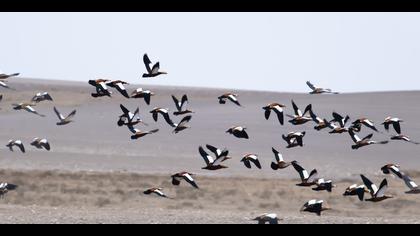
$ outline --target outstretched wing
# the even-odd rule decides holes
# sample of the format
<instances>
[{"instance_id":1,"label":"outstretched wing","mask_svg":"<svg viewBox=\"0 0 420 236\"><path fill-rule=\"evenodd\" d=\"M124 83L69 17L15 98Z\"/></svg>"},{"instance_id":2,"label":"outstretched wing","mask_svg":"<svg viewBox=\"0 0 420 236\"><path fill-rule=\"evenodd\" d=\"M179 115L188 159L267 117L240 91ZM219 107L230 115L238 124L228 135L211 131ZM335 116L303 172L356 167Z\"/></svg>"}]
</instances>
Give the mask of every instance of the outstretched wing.
<instances>
[{"instance_id":1,"label":"outstretched wing","mask_svg":"<svg viewBox=\"0 0 420 236\"><path fill-rule=\"evenodd\" d=\"M204 160L207 166L214 163L214 159L203 149L204 148L200 146L199 148L199 152L202 157Z\"/></svg>"},{"instance_id":2,"label":"outstretched wing","mask_svg":"<svg viewBox=\"0 0 420 236\"><path fill-rule=\"evenodd\" d=\"M157 74L159 71L160 67L160 63L158 61L153 67L151 73L152 74Z\"/></svg>"},{"instance_id":3,"label":"outstretched wing","mask_svg":"<svg viewBox=\"0 0 420 236\"><path fill-rule=\"evenodd\" d=\"M147 54L144 54L143 59L143 61L145 65L147 71L150 75L152 72L152 71L150 67L151 62Z\"/></svg>"},{"instance_id":4,"label":"outstretched wing","mask_svg":"<svg viewBox=\"0 0 420 236\"><path fill-rule=\"evenodd\" d=\"M76 110L73 110L65 119L65 120L69 120L73 118L76 114Z\"/></svg>"},{"instance_id":5,"label":"outstretched wing","mask_svg":"<svg viewBox=\"0 0 420 236\"><path fill-rule=\"evenodd\" d=\"M176 107L179 112L182 111L182 106L177 98L173 95L172 94L172 98L174 102Z\"/></svg>"},{"instance_id":6,"label":"outstretched wing","mask_svg":"<svg viewBox=\"0 0 420 236\"><path fill-rule=\"evenodd\" d=\"M303 181L309 178L309 175L307 171L301 166L296 162L292 162L292 164L294 168L298 173L299 174L302 181Z\"/></svg>"},{"instance_id":7,"label":"outstretched wing","mask_svg":"<svg viewBox=\"0 0 420 236\"><path fill-rule=\"evenodd\" d=\"M188 97L185 93L185 96L184 94L181 100L181 109L187 102L188 104Z\"/></svg>"},{"instance_id":8,"label":"outstretched wing","mask_svg":"<svg viewBox=\"0 0 420 236\"><path fill-rule=\"evenodd\" d=\"M126 114L127 118L130 111L125 107L121 104L120 103L120 107L124 114L125 116Z\"/></svg>"},{"instance_id":9,"label":"outstretched wing","mask_svg":"<svg viewBox=\"0 0 420 236\"><path fill-rule=\"evenodd\" d=\"M361 177L365 186L368 188L372 196L376 196L375 195L378 191L378 189L376 185L363 175L361 175Z\"/></svg>"},{"instance_id":10,"label":"outstretched wing","mask_svg":"<svg viewBox=\"0 0 420 236\"><path fill-rule=\"evenodd\" d=\"M405 175L404 174L403 179L408 188L411 190L418 188L418 186L409 176Z\"/></svg>"},{"instance_id":11,"label":"outstretched wing","mask_svg":"<svg viewBox=\"0 0 420 236\"><path fill-rule=\"evenodd\" d=\"M304 115L302 113L297 106L293 100L292 99L292 104L295 114L295 115L300 116Z\"/></svg>"},{"instance_id":12,"label":"outstretched wing","mask_svg":"<svg viewBox=\"0 0 420 236\"><path fill-rule=\"evenodd\" d=\"M378 191L376 193L376 197L380 198L386 195L385 194L385 193L388 187L388 183L386 179L384 179L381 184Z\"/></svg>"},{"instance_id":13,"label":"outstretched wing","mask_svg":"<svg viewBox=\"0 0 420 236\"><path fill-rule=\"evenodd\" d=\"M306 82L306 83L309 87L310 89L315 90L316 90L316 87L309 81Z\"/></svg>"},{"instance_id":14,"label":"outstretched wing","mask_svg":"<svg viewBox=\"0 0 420 236\"><path fill-rule=\"evenodd\" d=\"M54 110L56 114L61 121L66 119L65 118L59 111L58 111L56 107L54 107Z\"/></svg>"},{"instance_id":15,"label":"outstretched wing","mask_svg":"<svg viewBox=\"0 0 420 236\"><path fill-rule=\"evenodd\" d=\"M351 130L350 128L349 133L352 139L355 143L357 143L363 140L359 139L361 138L359 137L355 134L353 130Z\"/></svg>"}]
</instances>

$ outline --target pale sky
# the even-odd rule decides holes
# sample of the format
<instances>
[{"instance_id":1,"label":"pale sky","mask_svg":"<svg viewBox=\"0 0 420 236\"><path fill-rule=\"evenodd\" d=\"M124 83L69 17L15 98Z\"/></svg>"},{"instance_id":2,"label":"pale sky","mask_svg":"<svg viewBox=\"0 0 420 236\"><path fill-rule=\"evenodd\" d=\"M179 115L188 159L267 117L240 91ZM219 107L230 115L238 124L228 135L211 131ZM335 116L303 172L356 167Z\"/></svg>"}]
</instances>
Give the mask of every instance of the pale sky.
<instances>
[{"instance_id":1,"label":"pale sky","mask_svg":"<svg viewBox=\"0 0 420 236\"><path fill-rule=\"evenodd\" d=\"M98 78L120 79L132 83L245 89L279 91L308 92L305 81L309 80L318 85L342 92L380 91L387 90L420 90L420 13L0 13L0 26L2 34L0 41L0 70L7 73L19 72L25 77L82 81ZM143 53L147 53L153 62L160 61L162 70L170 74L153 79L139 79L145 70L142 60Z\"/></svg>"}]
</instances>

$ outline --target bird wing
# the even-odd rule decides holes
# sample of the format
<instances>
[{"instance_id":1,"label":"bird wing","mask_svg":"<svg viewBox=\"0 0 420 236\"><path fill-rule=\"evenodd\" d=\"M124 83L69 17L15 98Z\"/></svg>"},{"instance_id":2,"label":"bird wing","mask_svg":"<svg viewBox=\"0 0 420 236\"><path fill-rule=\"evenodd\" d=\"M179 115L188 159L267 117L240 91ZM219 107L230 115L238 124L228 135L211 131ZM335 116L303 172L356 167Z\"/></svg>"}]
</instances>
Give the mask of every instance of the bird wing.
<instances>
[{"instance_id":1,"label":"bird wing","mask_svg":"<svg viewBox=\"0 0 420 236\"><path fill-rule=\"evenodd\" d=\"M292 99L292 104L295 114L295 115L300 116L304 115L302 113L297 106L293 100Z\"/></svg>"},{"instance_id":2,"label":"bird wing","mask_svg":"<svg viewBox=\"0 0 420 236\"><path fill-rule=\"evenodd\" d=\"M274 110L276 113L279 121L282 126L284 123L284 119L283 108L279 106L275 106L274 109ZM269 109L268 111L270 111Z\"/></svg>"},{"instance_id":3,"label":"bird wing","mask_svg":"<svg viewBox=\"0 0 420 236\"><path fill-rule=\"evenodd\" d=\"M53 101L53 99L50 94L46 93L45 92L44 97L48 100Z\"/></svg>"},{"instance_id":4,"label":"bird wing","mask_svg":"<svg viewBox=\"0 0 420 236\"><path fill-rule=\"evenodd\" d=\"M116 88L124 97L129 98L128 92L127 91L123 85L122 83L117 83L116 86Z\"/></svg>"},{"instance_id":5,"label":"bird wing","mask_svg":"<svg viewBox=\"0 0 420 236\"><path fill-rule=\"evenodd\" d=\"M220 156L222 153L223 152L219 149L211 145L206 145L206 148L210 150L211 152L215 154L215 156L220 157Z\"/></svg>"},{"instance_id":6,"label":"bird wing","mask_svg":"<svg viewBox=\"0 0 420 236\"><path fill-rule=\"evenodd\" d=\"M376 185L363 175L361 175L361 177L365 186L368 188L372 196L376 196L375 195L378 191L378 187Z\"/></svg>"},{"instance_id":7,"label":"bird wing","mask_svg":"<svg viewBox=\"0 0 420 236\"><path fill-rule=\"evenodd\" d=\"M376 193L376 197L380 198L381 197L385 196L385 193L388 187L388 183L386 179L384 179L381 184L377 192Z\"/></svg>"},{"instance_id":8,"label":"bird wing","mask_svg":"<svg viewBox=\"0 0 420 236\"><path fill-rule=\"evenodd\" d=\"M128 125L128 129L134 134L138 133L139 131L140 133L140 130L135 128L131 125Z\"/></svg>"},{"instance_id":9,"label":"bird wing","mask_svg":"<svg viewBox=\"0 0 420 236\"><path fill-rule=\"evenodd\" d=\"M375 131L378 132L377 128L374 126L373 122L367 119L362 122L362 123L366 126Z\"/></svg>"},{"instance_id":10,"label":"bird wing","mask_svg":"<svg viewBox=\"0 0 420 236\"><path fill-rule=\"evenodd\" d=\"M182 110L182 106L178 99L173 95L172 94L172 98L178 111L181 112Z\"/></svg>"},{"instance_id":11,"label":"bird wing","mask_svg":"<svg viewBox=\"0 0 420 236\"><path fill-rule=\"evenodd\" d=\"M361 138L357 136L354 132L354 130L353 132L350 128L349 133L352 139L355 143L357 143L363 140L359 139Z\"/></svg>"},{"instance_id":12,"label":"bird wing","mask_svg":"<svg viewBox=\"0 0 420 236\"><path fill-rule=\"evenodd\" d=\"M9 86L2 81L0 81L0 86L1 86L5 88L9 88Z\"/></svg>"},{"instance_id":13,"label":"bird wing","mask_svg":"<svg viewBox=\"0 0 420 236\"><path fill-rule=\"evenodd\" d=\"M160 112L164 118L165 120L170 126L174 127L178 126L170 119L169 113L160 111Z\"/></svg>"},{"instance_id":14,"label":"bird wing","mask_svg":"<svg viewBox=\"0 0 420 236\"><path fill-rule=\"evenodd\" d=\"M120 103L120 107L123 112L125 116L128 116L129 110L121 104Z\"/></svg>"},{"instance_id":15,"label":"bird wing","mask_svg":"<svg viewBox=\"0 0 420 236\"><path fill-rule=\"evenodd\" d=\"M363 141L372 139L373 135L374 134L370 134L368 135L361 140Z\"/></svg>"},{"instance_id":16,"label":"bird wing","mask_svg":"<svg viewBox=\"0 0 420 236\"><path fill-rule=\"evenodd\" d=\"M316 90L316 87L309 81L306 82L306 83L309 87L310 89L315 90Z\"/></svg>"},{"instance_id":17,"label":"bird wing","mask_svg":"<svg viewBox=\"0 0 420 236\"><path fill-rule=\"evenodd\" d=\"M178 125L179 126L183 126L187 123L191 121L192 117L190 114L189 116L185 116L180 122Z\"/></svg>"},{"instance_id":18,"label":"bird wing","mask_svg":"<svg viewBox=\"0 0 420 236\"><path fill-rule=\"evenodd\" d=\"M317 123L318 124L322 122L323 120L316 115L312 110L313 109L309 110L309 113L313 121Z\"/></svg>"},{"instance_id":19,"label":"bird wing","mask_svg":"<svg viewBox=\"0 0 420 236\"><path fill-rule=\"evenodd\" d=\"M276 149L272 148L273 154L274 152L275 160L278 162L283 162L284 160L282 154L279 153Z\"/></svg>"},{"instance_id":20,"label":"bird wing","mask_svg":"<svg viewBox=\"0 0 420 236\"><path fill-rule=\"evenodd\" d=\"M206 163L206 165L209 165L214 163L214 159L203 149L204 148L200 146L199 148L199 152L202 157Z\"/></svg>"},{"instance_id":21,"label":"bird wing","mask_svg":"<svg viewBox=\"0 0 420 236\"><path fill-rule=\"evenodd\" d=\"M65 120L65 117L58 111L56 107L54 107L54 110L56 114L61 121Z\"/></svg>"},{"instance_id":22,"label":"bird wing","mask_svg":"<svg viewBox=\"0 0 420 236\"><path fill-rule=\"evenodd\" d=\"M15 142L16 146L18 146L20 150L24 153L25 153L25 148L22 142L16 142L16 144Z\"/></svg>"},{"instance_id":23,"label":"bird wing","mask_svg":"<svg viewBox=\"0 0 420 236\"><path fill-rule=\"evenodd\" d=\"M152 74L157 74L159 71L160 67L160 63L158 61L153 67L151 73Z\"/></svg>"},{"instance_id":24,"label":"bird wing","mask_svg":"<svg viewBox=\"0 0 420 236\"><path fill-rule=\"evenodd\" d=\"M401 134L401 127L399 122L393 122L393 126L395 130L398 134Z\"/></svg>"},{"instance_id":25,"label":"bird wing","mask_svg":"<svg viewBox=\"0 0 420 236\"><path fill-rule=\"evenodd\" d=\"M183 176L186 181L194 187L198 189L199 188L197 184L195 182L191 175L187 173L188 174L184 174L184 176Z\"/></svg>"},{"instance_id":26,"label":"bird wing","mask_svg":"<svg viewBox=\"0 0 420 236\"><path fill-rule=\"evenodd\" d=\"M147 54L144 54L143 59L143 61L145 65L147 71L150 75L152 72L152 71L150 67L151 62Z\"/></svg>"},{"instance_id":27,"label":"bird wing","mask_svg":"<svg viewBox=\"0 0 420 236\"><path fill-rule=\"evenodd\" d=\"M240 106L241 106L241 105L238 100L236 96L232 94L230 94L227 98L237 105Z\"/></svg>"},{"instance_id":28,"label":"bird wing","mask_svg":"<svg viewBox=\"0 0 420 236\"><path fill-rule=\"evenodd\" d=\"M185 93L185 96L184 94L181 100L181 109L186 103L190 102L188 101L188 97Z\"/></svg>"},{"instance_id":29,"label":"bird wing","mask_svg":"<svg viewBox=\"0 0 420 236\"><path fill-rule=\"evenodd\" d=\"M408 188L411 190L418 188L418 186L409 176L405 175L404 174L403 179Z\"/></svg>"},{"instance_id":30,"label":"bird wing","mask_svg":"<svg viewBox=\"0 0 420 236\"><path fill-rule=\"evenodd\" d=\"M303 181L309 178L309 175L307 171L301 166L297 163L296 162L292 162L292 164L294 168L298 173L299 174L302 181Z\"/></svg>"},{"instance_id":31,"label":"bird wing","mask_svg":"<svg viewBox=\"0 0 420 236\"><path fill-rule=\"evenodd\" d=\"M104 92L108 91L108 90L107 86L105 82L100 82L98 85L100 89Z\"/></svg>"},{"instance_id":32,"label":"bird wing","mask_svg":"<svg viewBox=\"0 0 420 236\"><path fill-rule=\"evenodd\" d=\"M76 110L74 110L64 119L67 121L68 121L73 118L76 114Z\"/></svg>"},{"instance_id":33,"label":"bird wing","mask_svg":"<svg viewBox=\"0 0 420 236\"><path fill-rule=\"evenodd\" d=\"M339 123L342 128L345 126L345 121L344 117L339 114L335 112L333 112L333 116L335 121Z\"/></svg>"},{"instance_id":34,"label":"bird wing","mask_svg":"<svg viewBox=\"0 0 420 236\"><path fill-rule=\"evenodd\" d=\"M311 183L314 182L315 182L315 181L318 177L318 173L316 169L312 170L308 178L307 177L307 182Z\"/></svg>"},{"instance_id":35,"label":"bird wing","mask_svg":"<svg viewBox=\"0 0 420 236\"><path fill-rule=\"evenodd\" d=\"M390 167L390 169L394 174L400 178L403 178L403 173L401 172L397 166L393 165Z\"/></svg>"},{"instance_id":36,"label":"bird wing","mask_svg":"<svg viewBox=\"0 0 420 236\"><path fill-rule=\"evenodd\" d=\"M311 109L312 111L312 104L311 104L307 105L307 106L304 111L303 115L307 114Z\"/></svg>"}]
</instances>

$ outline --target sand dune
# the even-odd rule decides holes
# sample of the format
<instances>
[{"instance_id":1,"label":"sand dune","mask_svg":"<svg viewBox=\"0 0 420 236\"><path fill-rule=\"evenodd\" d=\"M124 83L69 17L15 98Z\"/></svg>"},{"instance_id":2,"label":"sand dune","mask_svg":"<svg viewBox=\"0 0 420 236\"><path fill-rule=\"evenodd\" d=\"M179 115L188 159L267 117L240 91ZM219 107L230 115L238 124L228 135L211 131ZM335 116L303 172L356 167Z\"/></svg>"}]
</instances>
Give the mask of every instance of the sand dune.
<instances>
[{"instance_id":1,"label":"sand dune","mask_svg":"<svg viewBox=\"0 0 420 236\"><path fill-rule=\"evenodd\" d=\"M249 223L248 218L264 212L275 212L289 223L311 222L316 223L332 222L365 223L415 223L420 220L415 211L419 203L418 196L406 196L404 184L388 176L391 194L395 194L397 198L377 204L361 203L356 199L348 199L341 196L343 190L352 183L360 183L360 174L365 174L377 183L384 177L379 168L388 163L399 163L404 171L409 171L420 183L420 161L418 154L420 146L395 141L383 146L374 146L355 151L351 149L352 141L348 135L331 135L324 131L313 131L313 123L297 127L289 124L280 127L276 119L265 120L262 107L271 102L279 102L287 105L286 112L292 113L290 100L294 99L301 108L312 102L314 111L320 116L330 118L332 110L349 116L354 119L367 116L379 125L386 116L397 116L404 120L403 131L413 139L420 141L420 126L416 120L419 113L417 102L420 98L420 91L371 93L312 96L304 94L238 91L243 108L237 107L232 104L219 105L216 98L226 90L211 89L150 86L143 87L157 93L149 107L140 99L127 99L117 94L111 98L92 98L89 94L95 90L86 83L23 79L10 79L9 85L17 90L0 90L4 97L0 107L0 181L16 182L23 187L0 202L0 222L45 222L52 223L77 222L102 223L118 222L135 223L187 223L194 218L200 223ZM272 159L271 147L276 147L287 160L297 160L308 169L316 168L322 177L330 178L338 182L339 188L332 194L316 193L311 190L295 187L297 175L292 168L274 172L269 166ZM175 109L170 94L179 96L188 93L191 102L189 107L196 112L191 123L192 128L175 135L164 121L154 122L149 111L158 106ZM130 140L129 131L116 125L120 112L119 103L133 110L139 106L142 117L150 126L138 126L143 129L159 128L161 132L135 141ZM202 170L204 163L198 153L198 145L210 144L230 149L233 159L227 162L229 169L213 172ZM35 93L48 90L55 102L45 102L36 106L37 111L48 116L44 118L22 111L14 111L10 104L30 100ZM170 186L169 175L184 169L197 174L202 191L194 191L187 187L177 189ZM321 218L297 212L301 205L311 198L326 199L335 209ZM305 131L305 147L289 150L280 136L288 131ZM177 200L165 200L141 196L140 192L151 185L165 186L169 195L175 195ZM76 122L62 127L56 126L57 118L52 110L55 105L64 113L77 109ZM264 170L246 169L240 161L241 156L248 153L259 154ZM250 140L238 140L224 132L233 125L242 125L248 128ZM47 137L52 145L52 152L36 150L28 145L33 137ZM10 151L4 146L11 138L24 140L28 150L26 154ZM381 140L389 139L389 134L374 133L374 139ZM19 218L30 211L35 211L39 217ZM361 136L372 133L364 128ZM141 86L129 85L129 91Z\"/></svg>"}]
</instances>

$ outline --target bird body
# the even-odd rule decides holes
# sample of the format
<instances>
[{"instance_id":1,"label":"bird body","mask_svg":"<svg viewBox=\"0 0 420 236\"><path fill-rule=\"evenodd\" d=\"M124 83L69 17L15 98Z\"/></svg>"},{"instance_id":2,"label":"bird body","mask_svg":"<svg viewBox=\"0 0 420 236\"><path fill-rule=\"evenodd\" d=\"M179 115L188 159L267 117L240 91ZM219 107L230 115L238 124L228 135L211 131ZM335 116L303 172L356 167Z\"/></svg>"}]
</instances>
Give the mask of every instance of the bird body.
<instances>
[{"instance_id":1,"label":"bird body","mask_svg":"<svg viewBox=\"0 0 420 236\"><path fill-rule=\"evenodd\" d=\"M233 135L237 138L244 139L249 139L249 137L246 131L247 128L246 127L236 126L237 127L232 127L225 132Z\"/></svg>"},{"instance_id":2,"label":"bird body","mask_svg":"<svg viewBox=\"0 0 420 236\"><path fill-rule=\"evenodd\" d=\"M42 149L43 148L47 150L48 151L52 150L51 149L50 145L47 139L43 138L43 139L36 137L36 139L35 137L31 143L31 145L39 149Z\"/></svg>"}]
</instances>

